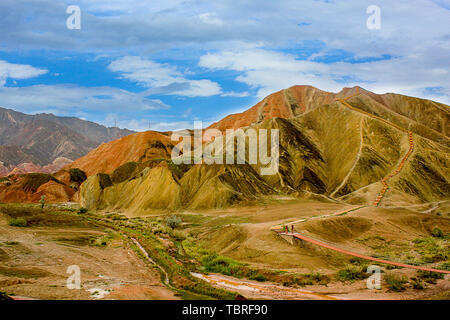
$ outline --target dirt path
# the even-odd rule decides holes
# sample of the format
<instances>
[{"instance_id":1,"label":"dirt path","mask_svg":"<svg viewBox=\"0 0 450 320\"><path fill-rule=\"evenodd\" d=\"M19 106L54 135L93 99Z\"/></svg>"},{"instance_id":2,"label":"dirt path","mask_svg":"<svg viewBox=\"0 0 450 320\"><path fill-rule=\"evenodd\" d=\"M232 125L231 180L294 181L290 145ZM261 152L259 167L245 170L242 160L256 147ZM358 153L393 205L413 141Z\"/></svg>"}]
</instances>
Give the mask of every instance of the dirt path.
<instances>
[{"instance_id":1,"label":"dirt path","mask_svg":"<svg viewBox=\"0 0 450 320\"><path fill-rule=\"evenodd\" d=\"M436 269L417 266L391 261L380 259L357 253L336 247L300 234L299 232L290 233L282 232L285 230L280 230L278 225L271 228L271 230L286 236L290 236L315 245L348 255L368 260L401 267L419 270L437 272L439 273L450 274L450 271ZM339 99L340 102L352 110L363 113L373 118L384 122L408 134L409 145L409 149L405 155L401 160L395 171L390 174L381 180L383 187L373 203L374 206L378 206L386 193L389 187L387 183L389 180L401 172L406 162L414 150L413 132L407 130L389 122L379 117L354 107L347 103L347 100L359 94L359 89L358 92L344 99ZM289 224L301 223L316 218L323 218L333 216L345 215L350 212L363 208L364 206L321 216L309 218L304 218L291 223ZM335 191L339 190L340 186Z\"/></svg>"},{"instance_id":2,"label":"dirt path","mask_svg":"<svg viewBox=\"0 0 450 320\"><path fill-rule=\"evenodd\" d=\"M239 279L218 274L210 274L206 275L195 273L190 273L194 276L208 282L214 286L237 292L248 298L254 299L293 300L341 300L342 298L335 297L306 290L286 287L277 284L269 283L262 283L255 281Z\"/></svg>"}]
</instances>

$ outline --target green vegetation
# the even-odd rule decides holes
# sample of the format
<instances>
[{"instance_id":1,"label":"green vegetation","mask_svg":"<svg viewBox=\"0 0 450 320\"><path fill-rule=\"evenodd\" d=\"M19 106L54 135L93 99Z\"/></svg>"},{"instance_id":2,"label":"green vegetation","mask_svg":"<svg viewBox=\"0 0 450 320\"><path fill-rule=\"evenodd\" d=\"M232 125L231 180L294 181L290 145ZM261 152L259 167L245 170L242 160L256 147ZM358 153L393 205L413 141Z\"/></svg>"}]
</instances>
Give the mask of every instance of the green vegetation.
<instances>
[{"instance_id":1,"label":"green vegetation","mask_svg":"<svg viewBox=\"0 0 450 320\"><path fill-rule=\"evenodd\" d=\"M371 275L366 272L367 268L366 265L348 265L343 269L338 271L336 275L338 280L344 282L348 281L353 282L357 280L360 280L368 278Z\"/></svg>"},{"instance_id":2,"label":"green vegetation","mask_svg":"<svg viewBox=\"0 0 450 320\"><path fill-rule=\"evenodd\" d=\"M8 223L10 226L21 227L27 227L27 220L24 218L13 218L8 221Z\"/></svg>"},{"instance_id":3,"label":"green vegetation","mask_svg":"<svg viewBox=\"0 0 450 320\"><path fill-rule=\"evenodd\" d=\"M448 243L446 243L445 239L438 239L431 237L427 238L418 238L413 241L415 250L417 252L422 256L422 261L426 263L431 263L435 262L446 261L450 258L449 256Z\"/></svg>"},{"instance_id":4,"label":"green vegetation","mask_svg":"<svg viewBox=\"0 0 450 320\"><path fill-rule=\"evenodd\" d=\"M411 283L410 283L412 287L413 288L417 290L421 290L425 289L426 286L422 280L418 278L414 277L411 278Z\"/></svg>"},{"instance_id":5,"label":"green vegetation","mask_svg":"<svg viewBox=\"0 0 450 320\"><path fill-rule=\"evenodd\" d=\"M302 287L309 285L313 285L317 284L322 285L327 285L331 280L327 275L323 275L319 273L315 272L314 273L304 274L298 274L282 276L285 280L283 281L283 285L286 286L297 286L295 285Z\"/></svg>"},{"instance_id":6,"label":"green vegetation","mask_svg":"<svg viewBox=\"0 0 450 320\"><path fill-rule=\"evenodd\" d=\"M442 230L436 227L432 230L432 232L431 233L433 237L442 238L444 237L444 234Z\"/></svg>"},{"instance_id":7,"label":"green vegetation","mask_svg":"<svg viewBox=\"0 0 450 320\"><path fill-rule=\"evenodd\" d=\"M167 216L165 221L168 226L173 229L177 228L182 222L181 218L175 215L169 215L171 216Z\"/></svg>"},{"instance_id":8,"label":"green vegetation","mask_svg":"<svg viewBox=\"0 0 450 320\"><path fill-rule=\"evenodd\" d=\"M46 201L46 196L44 195L42 195L39 202L40 202L41 208L41 209L45 209L44 208Z\"/></svg>"},{"instance_id":9,"label":"green vegetation","mask_svg":"<svg viewBox=\"0 0 450 320\"><path fill-rule=\"evenodd\" d=\"M111 175L111 179L113 183L119 183L127 180L133 176L136 172L137 168L139 167L139 163L135 162L129 162L122 165L116 169L114 171Z\"/></svg>"},{"instance_id":10,"label":"green vegetation","mask_svg":"<svg viewBox=\"0 0 450 320\"><path fill-rule=\"evenodd\" d=\"M99 183L101 188L104 189L112 185L114 185L113 184L109 175L104 173L99 173L98 175L99 179Z\"/></svg>"},{"instance_id":11,"label":"green vegetation","mask_svg":"<svg viewBox=\"0 0 450 320\"><path fill-rule=\"evenodd\" d=\"M78 212L80 214L84 214L88 212L88 209L83 207L81 207Z\"/></svg>"},{"instance_id":12,"label":"green vegetation","mask_svg":"<svg viewBox=\"0 0 450 320\"><path fill-rule=\"evenodd\" d=\"M450 262L446 262L442 264L439 266L439 269L446 270L446 271L450 271Z\"/></svg>"},{"instance_id":13,"label":"green vegetation","mask_svg":"<svg viewBox=\"0 0 450 320\"><path fill-rule=\"evenodd\" d=\"M418 272L417 270L417 278L422 280L430 284L436 284L438 279L444 279L444 274L435 272L419 270Z\"/></svg>"},{"instance_id":14,"label":"green vegetation","mask_svg":"<svg viewBox=\"0 0 450 320\"><path fill-rule=\"evenodd\" d=\"M33 193L37 191L40 186L50 181L54 181L58 183L63 184L51 175L50 174L38 173L31 173L25 175L22 184L22 188L25 192L29 192Z\"/></svg>"},{"instance_id":15,"label":"green vegetation","mask_svg":"<svg viewBox=\"0 0 450 320\"><path fill-rule=\"evenodd\" d=\"M70 180L70 181L80 183L80 184L86 180L87 178L85 172L77 168L71 168L70 170L69 168Z\"/></svg>"},{"instance_id":16,"label":"green vegetation","mask_svg":"<svg viewBox=\"0 0 450 320\"><path fill-rule=\"evenodd\" d=\"M390 291L401 292L405 290L406 290L406 284L408 283L408 279L404 276L400 276L393 274L387 274L384 276L384 280L388 287Z\"/></svg>"},{"instance_id":17,"label":"green vegetation","mask_svg":"<svg viewBox=\"0 0 450 320\"><path fill-rule=\"evenodd\" d=\"M44 209L41 209L40 206L23 204L0 204L0 212L5 214L11 218L9 223L16 223L18 219L26 220L26 226L66 226L85 227L91 225L86 220L76 213L74 209L54 208L48 206Z\"/></svg>"},{"instance_id":18,"label":"green vegetation","mask_svg":"<svg viewBox=\"0 0 450 320\"><path fill-rule=\"evenodd\" d=\"M375 254L373 256L390 260L399 261L410 264L417 265L446 261L450 260L449 239L449 235L444 234L439 228L435 228L431 231L432 237L417 238L412 241L402 241L394 240L386 241L383 237L375 236L358 239L358 242L362 243L374 250Z\"/></svg>"}]
</instances>

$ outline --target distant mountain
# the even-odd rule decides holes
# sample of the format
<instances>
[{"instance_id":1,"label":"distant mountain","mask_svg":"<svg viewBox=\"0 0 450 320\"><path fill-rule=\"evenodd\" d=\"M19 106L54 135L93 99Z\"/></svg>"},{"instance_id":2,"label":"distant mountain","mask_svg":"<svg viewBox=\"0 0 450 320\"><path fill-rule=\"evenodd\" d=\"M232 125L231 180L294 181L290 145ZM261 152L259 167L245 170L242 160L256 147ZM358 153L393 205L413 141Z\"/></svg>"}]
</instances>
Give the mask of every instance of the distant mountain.
<instances>
[{"instance_id":1,"label":"distant mountain","mask_svg":"<svg viewBox=\"0 0 450 320\"><path fill-rule=\"evenodd\" d=\"M242 201L251 201L267 195L283 194L359 204L371 204L383 188L384 179L388 179L389 188L383 192L382 206L439 201L450 198L450 109L447 105L428 100L390 93L378 95L359 87L345 88L338 93L327 92L308 86L296 86L272 94L245 112L228 116L210 127L223 131L230 128L278 129L280 133L280 155L279 172L271 176L260 176L260 165L208 165L204 164L179 166L173 165L170 160L170 151L175 143L167 135L155 132L137 133L103 145L71 164L68 168L80 168L90 177L81 185L79 195L82 205L90 208L123 210L141 212L157 209L204 208L224 207Z\"/></svg>"},{"instance_id":2,"label":"distant mountain","mask_svg":"<svg viewBox=\"0 0 450 320\"><path fill-rule=\"evenodd\" d=\"M29 170L46 172L55 168L59 169L59 165L65 165L70 161L81 157L102 143L108 142L135 132L126 129L108 128L92 122L72 117L58 117L52 114L46 114L28 115L9 109L0 108L0 175L5 175L18 168L20 172Z\"/></svg>"}]
</instances>

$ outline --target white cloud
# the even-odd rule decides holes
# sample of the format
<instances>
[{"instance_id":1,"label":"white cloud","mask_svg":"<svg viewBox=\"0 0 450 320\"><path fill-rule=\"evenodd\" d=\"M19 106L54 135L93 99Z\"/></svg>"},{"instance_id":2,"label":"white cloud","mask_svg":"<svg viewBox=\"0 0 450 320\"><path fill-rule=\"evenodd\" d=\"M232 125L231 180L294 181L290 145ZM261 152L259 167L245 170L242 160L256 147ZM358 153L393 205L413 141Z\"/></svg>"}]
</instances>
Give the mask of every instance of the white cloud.
<instances>
[{"instance_id":1,"label":"white cloud","mask_svg":"<svg viewBox=\"0 0 450 320\"><path fill-rule=\"evenodd\" d=\"M39 76L47 73L48 71L44 69L40 69L29 65L17 64L13 64L3 60L0 60L0 86L3 86L8 78L15 79L27 79Z\"/></svg>"},{"instance_id":2,"label":"white cloud","mask_svg":"<svg viewBox=\"0 0 450 320\"><path fill-rule=\"evenodd\" d=\"M258 48L247 50L226 51L206 54L200 58L199 65L203 67L215 70L219 69L239 71L241 73L236 80L258 89L258 97L261 98L275 91L295 85L302 84L312 85L320 89L334 92L338 91L344 86L360 85L368 89L379 93L394 92L409 95L425 97L446 103L450 103L450 96L448 92L450 88L450 71L442 66L440 59L427 59L428 54L419 54L391 59L360 63L337 62L328 64L305 60L298 60L294 55ZM444 86L439 95L428 93L425 88ZM438 58L440 51L435 49L434 54Z\"/></svg>"},{"instance_id":3,"label":"white cloud","mask_svg":"<svg viewBox=\"0 0 450 320\"><path fill-rule=\"evenodd\" d=\"M35 112L44 108L51 110L57 114L74 114L81 111L88 112L108 112L112 111L123 112L146 110L167 109L171 107L159 100L146 98L139 94L120 89L108 87L86 87L70 85L34 85L25 87L0 87L0 100L5 106L26 112Z\"/></svg>"},{"instance_id":4,"label":"white cloud","mask_svg":"<svg viewBox=\"0 0 450 320\"><path fill-rule=\"evenodd\" d=\"M147 91L147 95L156 94L160 94L175 95L191 97L205 97L221 94L221 88L219 84L208 79L194 80L186 79L183 74L174 67L167 64L161 64L135 56L126 56L111 62L108 68L112 71L120 73L123 78L133 81L150 88L157 89Z\"/></svg>"},{"instance_id":5,"label":"white cloud","mask_svg":"<svg viewBox=\"0 0 450 320\"><path fill-rule=\"evenodd\" d=\"M205 23L207 24L219 26L223 26L224 24L224 22L219 18L215 12L207 12L209 13L204 13L199 15L200 20Z\"/></svg>"}]
</instances>

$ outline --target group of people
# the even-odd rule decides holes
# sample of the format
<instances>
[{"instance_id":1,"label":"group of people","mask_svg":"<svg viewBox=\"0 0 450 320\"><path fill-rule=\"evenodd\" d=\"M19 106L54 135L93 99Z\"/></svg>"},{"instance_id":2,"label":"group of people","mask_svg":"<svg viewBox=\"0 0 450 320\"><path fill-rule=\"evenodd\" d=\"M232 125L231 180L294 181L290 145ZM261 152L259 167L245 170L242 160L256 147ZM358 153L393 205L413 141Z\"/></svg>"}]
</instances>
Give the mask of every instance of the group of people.
<instances>
[{"instance_id":1,"label":"group of people","mask_svg":"<svg viewBox=\"0 0 450 320\"><path fill-rule=\"evenodd\" d=\"M289 226L285 225L287 226L284 226L284 231L287 233L289 233ZM291 225L291 233L294 233L294 225Z\"/></svg>"}]
</instances>

